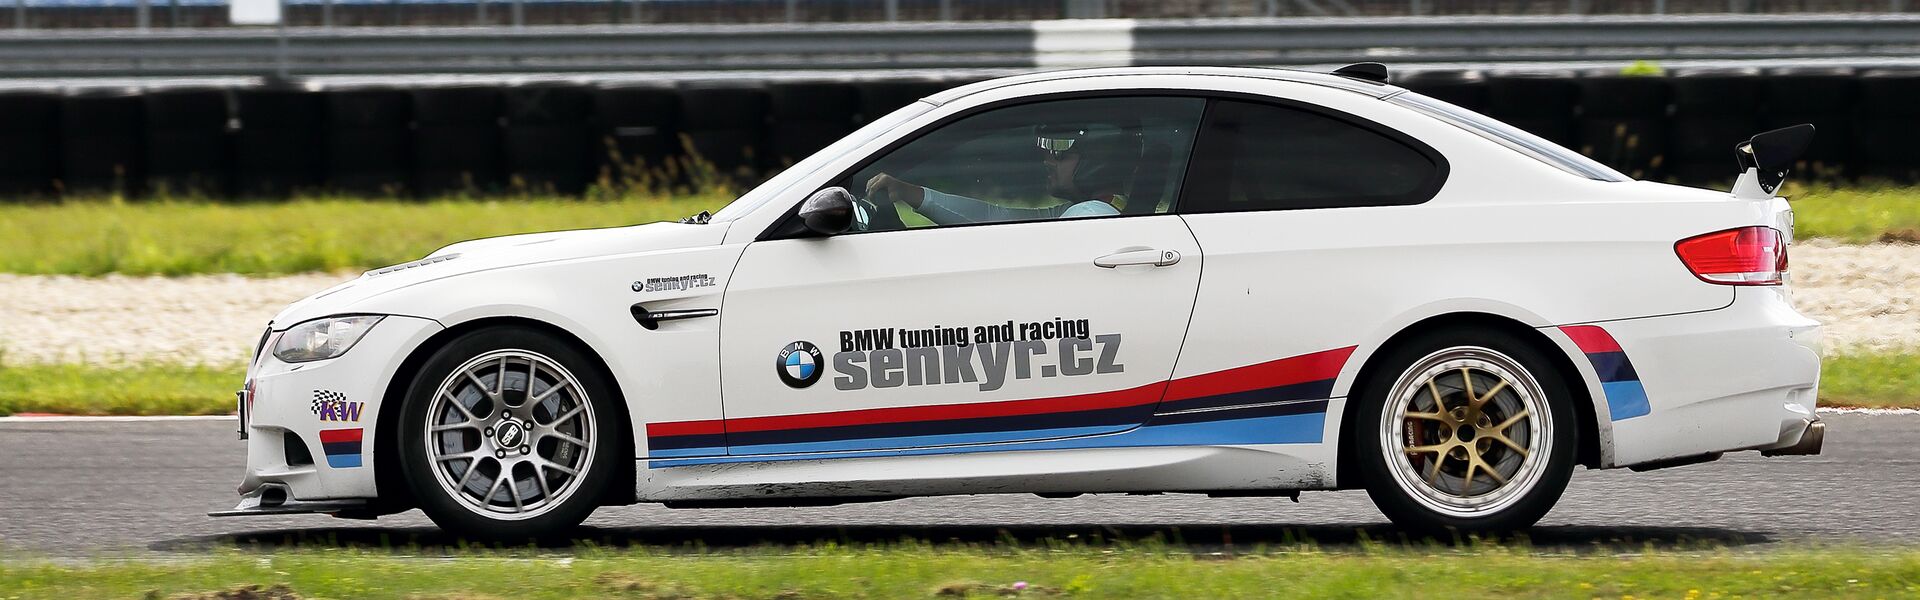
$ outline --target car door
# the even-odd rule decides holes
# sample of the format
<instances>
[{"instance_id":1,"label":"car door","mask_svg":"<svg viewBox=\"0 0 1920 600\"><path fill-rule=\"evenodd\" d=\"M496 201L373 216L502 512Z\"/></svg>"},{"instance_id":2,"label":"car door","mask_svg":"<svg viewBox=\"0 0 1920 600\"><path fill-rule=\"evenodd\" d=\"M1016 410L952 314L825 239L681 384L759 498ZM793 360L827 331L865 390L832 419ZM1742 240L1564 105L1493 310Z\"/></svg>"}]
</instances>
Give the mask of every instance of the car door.
<instances>
[{"instance_id":1,"label":"car door","mask_svg":"<svg viewBox=\"0 0 1920 600\"><path fill-rule=\"evenodd\" d=\"M881 153L837 182L865 202L879 201L858 231L827 237L761 240L748 245L726 289L721 328L722 389L729 454L741 455L894 450L1085 436L1127 430L1145 422L1163 393L1185 334L1200 273L1200 249L1183 221L1170 213L1205 101L1178 97L1105 97L1031 102L989 109L936 124ZM1087 158L1096 147L1105 151L1071 176L1073 190L1059 190L1057 162ZM882 176L913 185L910 200L867 189ZM977 213L965 218L935 210L935 195ZM1079 154L1065 142L1043 136L1082 136ZM1100 216L1058 218L1062 207Z\"/></svg>"}]
</instances>

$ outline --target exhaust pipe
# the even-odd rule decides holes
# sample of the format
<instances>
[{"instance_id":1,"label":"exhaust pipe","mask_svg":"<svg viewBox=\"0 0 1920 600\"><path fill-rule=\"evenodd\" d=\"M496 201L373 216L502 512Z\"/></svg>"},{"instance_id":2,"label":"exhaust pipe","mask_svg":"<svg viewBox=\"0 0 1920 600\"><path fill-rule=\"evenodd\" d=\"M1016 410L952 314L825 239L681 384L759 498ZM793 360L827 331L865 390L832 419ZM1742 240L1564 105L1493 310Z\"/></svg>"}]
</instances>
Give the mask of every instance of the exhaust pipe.
<instances>
[{"instance_id":1,"label":"exhaust pipe","mask_svg":"<svg viewBox=\"0 0 1920 600\"><path fill-rule=\"evenodd\" d=\"M1798 442L1787 447L1762 450L1762 456L1816 455L1821 453L1823 443L1825 426L1823 421L1815 420L1808 423Z\"/></svg>"}]
</instances>

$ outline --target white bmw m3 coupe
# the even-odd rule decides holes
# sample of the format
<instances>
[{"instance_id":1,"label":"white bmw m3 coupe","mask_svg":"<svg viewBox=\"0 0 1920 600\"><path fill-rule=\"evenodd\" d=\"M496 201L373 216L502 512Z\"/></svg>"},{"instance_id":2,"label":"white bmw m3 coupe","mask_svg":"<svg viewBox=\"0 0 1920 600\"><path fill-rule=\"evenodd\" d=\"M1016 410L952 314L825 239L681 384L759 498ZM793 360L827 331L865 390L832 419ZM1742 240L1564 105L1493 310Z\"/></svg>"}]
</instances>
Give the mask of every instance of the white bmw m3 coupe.
<instances>
[{"instance_id":1,"label":"white bmw m3 coupe","mask_svg":"<svg viewBox=\"0 0 1920 600\"><path fill-rule=\"evenodd\" d=\"M1576 466L1643 470L1710 461L1729 451L1817 454L1825 430L1815 411L1822 327L1793 308L1787 271L1793 213L1773 192L1812 132L1808 125L1761 134L1736 148L1744 173L1731 193L1639 181L1502 123L1389 84L1379 65L1355 65L1330 74L1255 68L1116 68L1020 75L947 90L877 119L710 215L633 227L511 236L453 244L417 261L380 269L291 305L270 322L239 398L248 463L233 516L317 512L364 519L417 507L450 532L485 539L521 539L566 531L601 506L650 502L675 507L817 505L958 493L1294 495L1303 490L1366 489L1387 518L1413 531L1501 531L1531 526L1556 503Z\"/></svg>"}]
</instances>

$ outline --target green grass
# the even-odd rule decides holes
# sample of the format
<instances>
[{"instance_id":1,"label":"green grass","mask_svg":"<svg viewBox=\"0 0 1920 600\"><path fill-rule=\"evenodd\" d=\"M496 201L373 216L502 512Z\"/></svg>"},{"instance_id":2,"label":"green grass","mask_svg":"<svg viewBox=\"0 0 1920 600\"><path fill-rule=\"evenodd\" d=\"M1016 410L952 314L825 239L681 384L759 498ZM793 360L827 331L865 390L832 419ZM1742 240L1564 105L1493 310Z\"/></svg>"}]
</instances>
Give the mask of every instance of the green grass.
<instances>
[{"instance_id":1,"label":"green grass","mask_svg":"<svg viewBox=\"0 0 1920 600\"><path fill-rule=\"evenodd\" d=\"M207 273L275 274L343 270L360 270L409 261L456 241L518 233L619 226L675 219L723 206L731 197L710 195L589 201L546 199L490 200L442 200L422 202L311 199L280 203L224 204L197 202L124 203L101 201L0 206L0 273L98 275L112 273L143 275L181 275Z\"/></svg>"},{"instance_id":2,"label":"green grass","mask_svg":"<svg viewBox=\"0 0 1920 600\"><path fill-rule=\"evenodd\" d=\"M1740 554L1719 550L1688 551L1664 550L1583 555L1540 554L1524 548L1377 548L1333 553L1304 547L1225 556L1149 547L1108 548L1066 545L1036 548L997 546L938 547L910 543L862 548L816 547L776 553L770 550L676 553L655 550L585 551L575 557L460 552L455 560L399 557L355 551L303 551L271 556L229 555L164 563L102 562L88 564L12 563L0 567L0 599L140 598L214 598L213 593L276 588L306 598L505 598L766 599L1027 597L1034 598L1587 598L1879 598L1920 594L1920 550L1801 550Z\"/></svg>"},{"instance_id":3,"label":"green grass","mask_svg":"<svg viewBox=\"0 0 1920 600\"><path fill-rule=\"evenodd\" d=\"M1920 353L1904 352L1900 353L1866 353L1840 354L1827 357L1823 364L1819 396L1821 405L1838 406L1920 408Z\"/></svg>"},{"instance_id":4,"label":"green grass","mask_svg":"<svg viewBox=\"0 0 1920 600\"><path fill-rule=\"evenodd\" d=\"M184 415L229 414L233 409L233 392L241 386L245 375L243 366L182 366L154 363L123 367L103 367L68 364L0 365L0 415L42 412L89 415ZM1875 354L1836 354L1825 359L1820 392L1821 406L1885 408L1920 408L1920 352Z\"/></svg>"},{"instance_id":5,"label":"green grass","mask_svg":"<svg viewBox=\"0 0 1920 600\"><path fill-rule=\"evenodd\" d=\"M234 411L233 393L244 383L244 367L200 366L153 364L111 368L71 364L0 365L0 415L23 413L52 413L94 415L185 415L228 414Z\"/></svg>"},{"instance_id":6,"label":"green grass","mask_svg":"<svg viewBox=\"0 0 1920 600\"><path fill-rule=\"evenodd\" d=\"M1881 187L1877 188L1789 188L1785 194L1794 209L1796 236L1802 238L1829 238L1849 243L1867 243L1879 241L1920 242L1920 188Z\"/></svg>"}]
</instances>

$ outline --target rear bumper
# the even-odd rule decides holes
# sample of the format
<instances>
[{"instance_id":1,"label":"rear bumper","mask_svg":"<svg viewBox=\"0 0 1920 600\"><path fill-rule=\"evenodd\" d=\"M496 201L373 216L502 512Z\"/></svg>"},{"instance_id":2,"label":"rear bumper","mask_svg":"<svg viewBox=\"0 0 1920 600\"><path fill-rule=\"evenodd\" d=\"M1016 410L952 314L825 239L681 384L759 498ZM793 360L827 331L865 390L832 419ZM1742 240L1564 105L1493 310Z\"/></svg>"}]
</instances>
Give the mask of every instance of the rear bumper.
<instances>
[{"instance_id":1,"label":"rear bumper","mask_svg":"<svg viewBox=\"0 0 1920 600\"><path fill-rule=\"evenodd\" d=\"M1576 360L1596 402L1596 418L1602 423L1605 466L1629 466L1738 450L1761 450L1773 455L1817 453L1825 431L1815 411L1822 349L1821 324L1795 311L1781 287L1737 287L1734 302L1726 308L1704 312L1596 323L1618 342L1643 393L1644 406L1634 411L1608 411L1608 391L1619 397L1619 383L1603 383L1592 362Z\"/></svg>"}]
</instances>

